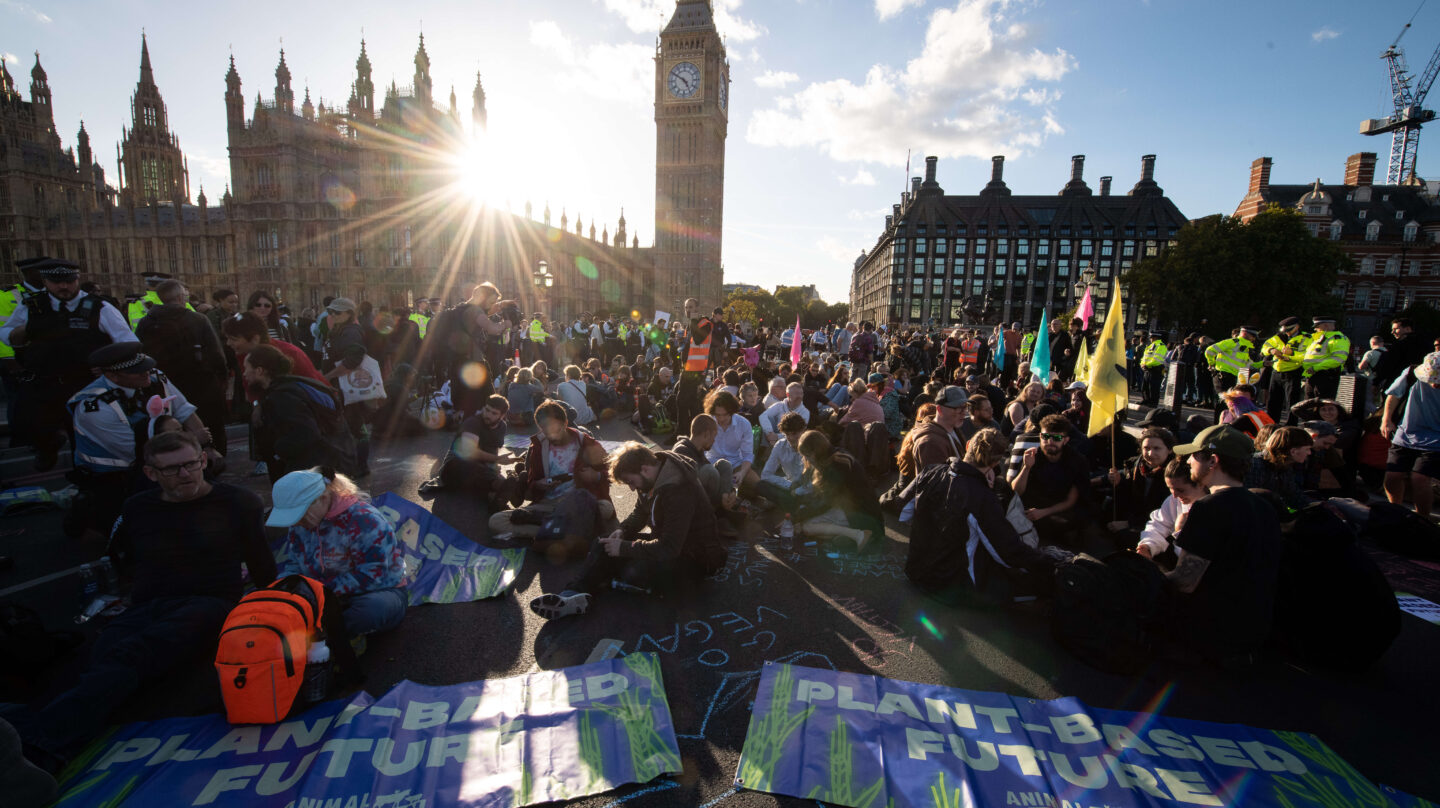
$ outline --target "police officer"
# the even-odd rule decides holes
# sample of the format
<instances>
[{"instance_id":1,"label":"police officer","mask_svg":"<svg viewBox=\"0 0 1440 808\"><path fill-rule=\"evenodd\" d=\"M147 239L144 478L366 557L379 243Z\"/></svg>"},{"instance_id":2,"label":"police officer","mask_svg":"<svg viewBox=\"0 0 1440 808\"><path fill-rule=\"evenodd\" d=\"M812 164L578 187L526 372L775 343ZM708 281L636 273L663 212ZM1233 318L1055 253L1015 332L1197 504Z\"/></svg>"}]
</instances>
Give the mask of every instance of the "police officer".
<instances>
[{"instance_id":1,"label":"police officer","mask_svg":"<svg viewBox=\"0 0 1440 808\"><path fill-rule=\"evenodd\" d=\"M77 538L88 524L107 534L126 497L138 490L140 471L135 463L138 448L153 430L152 413L146 408L152 398L158 396L165 410L197 438L211 459L215 459L209 430L205 428L194 405L157 369L155 360L143 352L141 343L128 342L105 345L89 354L87 362L103 374L71 397L66 405L72 418L75 439L73 480L79 486L84 505L72 508L65 524L66 533Z\"/></svg>"},{"instance_id":2,"label":"police officer","mask_svg":"<svg viewBox=\"0 0 1440 808\"><path fill-rule=\"evenodd\" d=\"M1150 332L1150 343L1146 348L1141 359L1140 364L1144 372L1144 386L1141 405L1154 407L1158 405L1164 379L1165 359L1168 349L1164 341L1164 333L1158 331Z\"/></svg>"},{"instance_id":3,"label":"police officer","mask_svg":"<svg viewBox=\"0 0 1440 808\"><path fill-rule=\"evenodd\" d=\"M119 309L79 289L79 265L68 260L47 258L36 264L47 294L29 296L0 329L0 341L17 350L23 370L20 422L30 425L36 451L36 468L42 472L55 466L59 449L71 425L65 409L65 401L94 378L88 358L91 352L110 343L138 341Z\"/></svg>"},{"instance_id":4,"label":"police officer","mask_svg":"<svg viewBox=\"0 0 1440 808\"><path fill-rule=\"evenodd\" d=\"M1304 354L1302 361L1307 396L1334 399L1337 393L1339 379L1349 355L1351 346L1349 338L1336 330L1336 320L1328 317L1314 317L1313 321L1316 331Z\"/></svg>"},{"instance_id":5,"label":"police officer","mask_svg":"<svg viewBox=\"0 0 1440 808\"><path fill-rule=\"evenodd\" d=\"M17 421L17 413L24 410L17 405L21 394L21 378L23 371L14 350L4 343L0 343L0 379L6 394L7 421L11 427L11 448L30 444L30 431L27 425ZM0 326L4 325L27 297L44 293L43 281L38 269L39 263L50 259L40 257L18 260L15 265L21 270L22 282L0 291Z\"/></svg>"},{"instance_id":6,"label":"police officer","mask_svg":"<svg viewBox=\"0 0 1440 808\"><path fill-rule=\"evenodd\" d=\"M432 316L431 312L430 299L421 297L416 299L415 311L410 314L408 319L416 324L420 336L422 341L426 335L429 323Z\"/></svg>"},{"instance_id":7,"label":"police officer","mask_svg":"<svg viewBox=\"0 0 1440 808\"><path fill-rule=\"evenodd\" d=\"M1233 338L1217 342L1205 349L1205 356L1210 367L1218 400L1215 411L1217 419L1223 407L1223 398L1220 394L1234 387L1238 382L1239 375L1260 367L1261 363L1255 356L1255 343L1258 338L1258 330L1248 326L1243 326L1237 329Z\"/></svg>"},{"instance_id":8,"label":"police officer","mask_svg":"<svg viewBox=\"0 0 1440 808\"><path fill-rule=\"evenodd\" d=\"M151 272L144 275L147 290L145 294L127 305L127 319L129 327L133 330L148 311L150 307L162 305L157 289L160 283L170 278L168 274L156 272Z\"/></svg>"},{"instance_id":9,"label":"police officer","mask_svg":"<svg viewBox=\"0 0 1440 808\"><path fill-rule=\"evenodd\" d=\"M1302 399L1303 377L1302 359L1310 341L1310 336L1300 333L1300 320L1296 317L1288 317L1279 322L1279 332L1267 340L1262 347L1262 354L1272 362L1267 399L1267 412L1277 424L1288 423L1288 410Z\"/></svg>"}]
</instances>

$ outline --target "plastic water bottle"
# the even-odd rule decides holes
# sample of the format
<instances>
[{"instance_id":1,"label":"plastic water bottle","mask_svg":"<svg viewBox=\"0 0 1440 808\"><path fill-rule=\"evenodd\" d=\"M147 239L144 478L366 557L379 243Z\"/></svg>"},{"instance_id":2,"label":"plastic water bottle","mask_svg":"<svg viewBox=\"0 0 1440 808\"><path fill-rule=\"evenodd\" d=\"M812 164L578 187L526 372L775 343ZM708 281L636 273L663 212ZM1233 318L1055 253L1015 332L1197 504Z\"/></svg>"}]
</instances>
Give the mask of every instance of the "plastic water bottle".
<instances>
[{"instance_id":1,"label":"plastic water bottle","mask_svg":"<svg viewBox=\"0 0 1440 808\"><path fill-rule=\"evenodd\" d=\"M100 581L95 569L90 563L80 565L79 572L82 588L82 604L87 604L100 593Z\"/></svg>"},{"instance_id":2,"label":"plastic water bottle","mask_svg":"<svg viewBox=\"0 0 1440 808\"><path fill-rule=\"evenodd\" d=\"M793 549L794 537L794 526L790 514L786 513L784 520L780 524L778 530L780 538L780 546L782 550L788 551Z\"/></svg>"},{"instance_id":3,"label":"plastic water bottle","mask_svg":"<svg viewBox=\"0 0 1440 808\"><path fill-rule=\"evenodd\" d=\"M307 654L307 661L302 688L303 698L310 703L318 703L324 701L328 694L330 685L330 650L324 640L317 640L310 645Z\"/></svg>"},{"instance_id":4,"label":"plastic water bottle","mask_svg":"<svg viewBox=\"0 0 1440 808\"><path fill-rule=\"evenodd\" d=\"M103 583L102 589L107 594L119 595L120 584L117 572L109 556L100 557L98 564L100 572L100 578Z\"/></svg>"}]
</instances>

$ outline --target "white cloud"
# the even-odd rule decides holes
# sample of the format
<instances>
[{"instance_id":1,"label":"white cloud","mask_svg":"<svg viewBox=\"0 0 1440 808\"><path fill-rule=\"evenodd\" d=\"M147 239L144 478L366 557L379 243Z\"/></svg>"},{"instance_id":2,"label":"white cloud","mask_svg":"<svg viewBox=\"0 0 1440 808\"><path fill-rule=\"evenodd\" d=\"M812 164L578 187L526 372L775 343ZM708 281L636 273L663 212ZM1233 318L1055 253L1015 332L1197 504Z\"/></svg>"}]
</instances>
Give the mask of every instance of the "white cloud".
<instances>
[{"instance_id":1,"label":"white cloud","mask_svg":"<svg viewBox=\"0 0 1440 808\"><path fill-rule=\"evenodd\" d=\"M883 22L901 13L905 8L922 6L926 0L875 0L874 5L878 18Z\"/></svg>"},{"instance_id":2,"label":"white cloud","mask_svg":"<svg viewBox=\"0 0 1440 808\"><path fill-rule=\"evenodd\" d=\"M1338 38L1342 34L1329 26L1325 26L1311 33L1312 41L1316 43L1321 43Z\"/></svg>"},{"instance_id":3,"label":"white cloud","mask_svg":"<svg viewBox=\"0 0 1440 808\"><path fill-rule=\"evenodd\" d=\"M675 11L675 0L602 0L606 9L620 16L634 33L655 33L662 29ZM714 0L714 15L717 29L729 42L738 43L754 40L766 32L763 26L739 16L738 12L743 0Z\"/></svg>"},{"instance_id":4,"label":"white cloud","mask_svg":"<svg viewBox=\"0 0 1440 808\"><path fill-rule=\"evenodd\" d=\"M841 182L851 185L872 186L876 185L876 178L867 170L863 168L859 168L854 176L849 178L841 177Z\"/></svg>"},{"instance_id":5,"label":"white cloud","mask_svg":"<svg viewBox=\"0 0 1440 808\"><path fill-rule=\"evenodd\" d=\"M781 88L799 80L798 75L792 72L768 70L763 74L754 78L754 80L757 85L764 88Z\"/></svg>"},{"instance_id":6,"label":"white cloud","mask_svg":"<svg viewBox=\"0 0 1440 808\"><path fill-rule=\"evenodd\" d=\"M641 107L650 104L653 91L653 48L636 44L578 44L553 21L545 20L530 23L530 42L541 50L550 52L561 67L557 80L561 85L577 90L590 97L622 102Z\"/></svg>"},{"instance_id":7,"label":"white cloud","mask_svg":"<svg viewBox=\"0 0 1440 808\"><path fill-rule=\"evenodd\" d=\"M848 214L848 218L853 221L858 221L874 223L883 221L884 216L891 213L892 208L887 207L868 210L864 210L852 209Z\"/></svg>"},{"instance_id":8,"label":"white cloud","mask_svg":"<svg viewBox=\"0 0 1440 808\"><path fill-rule=\"evenodd\" d=\"M53 21L48 15L37 9L25 3L14 0L0 0L0 7L27 17L36 22L44 24L48 24Z\"/></svg>"},{"instance_id":9,"label":"white cloud","mask_svg":"<svg viewBox=\"0 0 1440 808\"><path fill-rule=\"evenodd\" d=\"M848 243L832 236L824 236L815 243L815 248L831 259L843 263L848 270L864 249L852 243Z\"/></svg>"},{"instance_id":10,"label":"white cloud","mask_svg":"<svg viewBox=\"0 0 1440 808\"><path fill-rule=\"evenodd\" d=\"M930 16L922 52L901 69L882 64L872 65L859 85L843 77L813 84L753 114L747 126L747 141L761 146L820 147L836 160L900 165L908 144L923 146L924 154L942 157L1012 155L1040 145L1046 135L1063 131L1049 106L1059 96L1035 84L1056 82L1076 67L1073 57L1061 48L1047 53L1029 44L1029 30L1005 13L1020 0L960 0L953 9L939 9Z\"/></svg>"}]
</instances>

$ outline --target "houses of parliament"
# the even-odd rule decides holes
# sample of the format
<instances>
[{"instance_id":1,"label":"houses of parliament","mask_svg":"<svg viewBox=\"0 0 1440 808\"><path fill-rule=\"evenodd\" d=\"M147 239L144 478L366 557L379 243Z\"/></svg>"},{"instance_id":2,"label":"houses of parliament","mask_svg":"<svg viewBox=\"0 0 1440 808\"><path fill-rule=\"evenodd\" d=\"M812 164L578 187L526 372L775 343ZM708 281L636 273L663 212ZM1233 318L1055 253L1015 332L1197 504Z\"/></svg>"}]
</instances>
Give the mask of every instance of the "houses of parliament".
<instances>
[{"instance_id":1,"label":"houses of parliament","mask_svg":"<svg viewBox=\"0 0 1440 808\"><path fill-rule=\"evenodd\" d=\"M627 233L623 211L615 225L554 219L548 206L537 218L528 202L523 216L445 197L456 177L447 156L468 142L453 86L446 106L438 106L423 34L418 40L411 85L377 87L363 38L345 105L314 104L306 87L298 104L283 49L274 73L273 96L248 95L232 56L223 81L231 181L217 202L193 191L180 139L171 129L143 33L130 125L121 131L113 186L81 121L73 147L65 148L55 121L48 78L37 53L26 101L15 79L0 62L0 263L37 255L69 258L82 264L82 277L118 298L139 296L147 273L163 272L186 282L193 294L208 295L218 288L275 293L294 309L319 305L325 296L345 296L383 306L408 305L419 296L463 300L472 284L489 279L528 310L564 319L587 312L677 311L684 297L697 297L707 306L721 303L721 234L730 68L709 0L681 0L660 36L655 59L656 189L655 243L645 247ZM476 132L488 125L484 90L478 73L470 99L469 126Z\"/></svg>"}]
</instances>

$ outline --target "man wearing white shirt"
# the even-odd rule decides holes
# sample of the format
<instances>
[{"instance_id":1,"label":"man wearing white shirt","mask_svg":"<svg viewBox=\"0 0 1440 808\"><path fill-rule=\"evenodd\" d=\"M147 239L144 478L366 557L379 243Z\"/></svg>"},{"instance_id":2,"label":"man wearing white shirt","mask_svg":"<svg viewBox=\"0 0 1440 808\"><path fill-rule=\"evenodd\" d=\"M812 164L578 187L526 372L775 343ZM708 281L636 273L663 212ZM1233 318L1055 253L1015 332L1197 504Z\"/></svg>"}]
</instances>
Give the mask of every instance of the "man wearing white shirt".
<instances>
[{"instance_id":1,"label":"man wearing white shirt","mask_svg":"<svg viewBox=\"0 0 1440 808\"><path fill-rule=\"evenodd\" d=\"M710 394L705 400L705 412L715 419L718 429L715 441L705 454L713 464L723 460L728 461L732 469L732 477L735 487L743 493L747 492L760 480L753 468L754 456L753 432L749 421L738 413L741 405L733 395L724 391L717 391Z\"/></svg>"},{"instance_id":2,"label":"man wearing white shirt","mask_svg":"<svg viewBox=\"0 0 1440 808\"><path fill-rule=\"evenodd\" d=\"M797 488L801 485L804 475L804 460L798 450L798 442L806 427L804 419L796 413L788 413L779 418L779 429L785 439L776 444L770 453L761 474L760 482L756 487L756 494L774 503L786 512L794 511L798 503Z\"/></svg>"},{"instance_id":3,"label":"man wearing white shirt","mask_svg":"<svg viewBox=\"0 0 1440 808\"><path fill-rule=\"evenodd\" d=\"M786 398L786 383L784 378L780 376L776 376L771 378L769 383L767 397L763 400L763 404L766 410L778 403L783 402Z\"/></svg>"},{"instance_id":4,"label":"man wearing white shirt","mask_svg":"<svg viewBox=\"0 0 1440 808\"><path fill-rule=\"evenodd\" d=\"M769 443L773 446L779 441L780 437L778 423L781 417L788 413L798 413L808 425L812 414L803 404L804 388L802 384L795 382L786 386L786 399L771 406L760 416L761 427L764 432Z\"/></svg>"},{"instance_id":5,"label":"man wearing white shirt","mask_svg":"<svg viewBox=\"0 0 1440 808\"><path fill-rule=\"evenodd\" d=\"M108 344L138 341L121 312L112 305L79 289L79 264L61 259L46 259L35 265L43 278L46 294L29 296L0 327L0 340L15 350L21 366L34 377L23 384L21 399L25 413L17 418L31 429L36 450L36 468L43 471L53 467L65 434L71 427L65 402L94 378L88 359L91 352Z\"/></svg>"}]
</instances>

